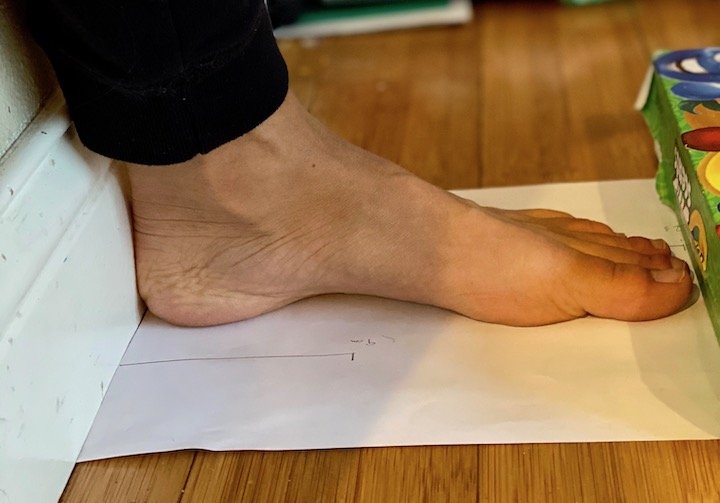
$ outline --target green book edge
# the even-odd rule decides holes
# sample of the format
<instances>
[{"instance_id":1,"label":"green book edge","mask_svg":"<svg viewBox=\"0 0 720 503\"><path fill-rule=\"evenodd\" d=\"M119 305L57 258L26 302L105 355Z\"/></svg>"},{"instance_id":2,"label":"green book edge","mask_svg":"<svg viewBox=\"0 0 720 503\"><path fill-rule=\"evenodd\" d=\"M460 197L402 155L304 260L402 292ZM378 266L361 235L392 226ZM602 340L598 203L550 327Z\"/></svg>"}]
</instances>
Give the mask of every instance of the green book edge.
<instances>
[{"instance_id":1,"label":"green book edge","mask_svg":"<svg viewBox=\"0 0 720 503\"><path fill-rule=\"evenodd\" d=\"M306 11L300 16L295 24L304 24L346 19L372 17L403 13L432 8L440 8L445 7L449 4L449 0L402 0L391 2L368 5L312 7Z\"/></svg>"}]
</instances>

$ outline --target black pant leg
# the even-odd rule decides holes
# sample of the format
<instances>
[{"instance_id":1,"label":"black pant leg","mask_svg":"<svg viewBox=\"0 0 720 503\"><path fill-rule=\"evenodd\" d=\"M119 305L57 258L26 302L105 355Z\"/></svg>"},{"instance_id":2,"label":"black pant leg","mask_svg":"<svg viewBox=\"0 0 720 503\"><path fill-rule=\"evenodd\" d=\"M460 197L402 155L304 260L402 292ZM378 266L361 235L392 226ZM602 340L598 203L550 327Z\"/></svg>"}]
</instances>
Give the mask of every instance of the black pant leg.
<instances>
[{"instance_id":1,"label":"black pant leg","mask_svg":"<svg viewBox=\"0 0 720 503\"><path fill-rule=\"evenodd\" d=\"M285 98L288 86L287 69L275 42L263 0L30 0L30 21L33 32L51 59L81 140L92 150L113 158L143 164L169 164L184 161L199 153L205 153L251 130L272 114Z\"/></svg>"}]
</instances>

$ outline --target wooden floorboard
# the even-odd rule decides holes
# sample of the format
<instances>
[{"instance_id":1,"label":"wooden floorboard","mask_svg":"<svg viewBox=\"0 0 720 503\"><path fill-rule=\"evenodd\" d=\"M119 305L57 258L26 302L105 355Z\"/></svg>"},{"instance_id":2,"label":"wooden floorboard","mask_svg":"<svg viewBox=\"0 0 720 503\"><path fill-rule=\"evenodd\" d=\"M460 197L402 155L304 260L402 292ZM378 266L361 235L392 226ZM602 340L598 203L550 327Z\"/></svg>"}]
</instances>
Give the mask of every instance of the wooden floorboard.
<instances>
[{"instance_id":1,"label":"wooden floorboard","mask_svg":"<svg viewBox=\"0 0 720 503\"><path fill-rule=\"evenodd\" d=\"M474 22L462 27L419 30L280 44L290 69L293 89L311 112L347 139L398 163L439 186L451 188L645 177L653 175L655 165L651 139L632 105L653 51L657 49L720 45L720 11L717 0L620 0L596 6L569 9L553 1L499 1L478 3ZM720 441L666 442L429 447L287 452L180 453L140 456L77 465L62 501L116 502L337 501L632 502L718 501L720 484Z\"/></svg>"},{"instance_id":2,"label":"wooden floorboard","mask_svg":"<svg viewBox=\"0 0 720 503\"><path fill-rule=\"evenodd\" d=\"M720 11L716 0L694 0L690 2L679 0L636 0L633 4L636 10L636 16L640 25L648 47L651 51L697 47L716 46L720 45L720 32L718 28L720 20Z\"/></svg>"},{"instance_id":3,"label":"wooden floorboard","mask_svg":"<svg viewBox=\"0 0 720 503\"><path fill-rule=\"evenodd\" d=\"M90 462L77 465L61 499L64 502L82 502L86 503L107 502L175 502L180 500L195 457L195 452L178 452L180 453L154 454Z\"/></svg>"},{"instance_id":4,"label":"wooden floorboard","mask_svg":"<svg viewBox=\"0 0 720 503\"><path fill-rule=\"evenodd\" d=\"M348 495L354 495L360 464L361 450L332 450L326 451L264 452L200 453L182 502L231 501L325 501L329 502L351 500Z\"/></svg>"}]
</instances>

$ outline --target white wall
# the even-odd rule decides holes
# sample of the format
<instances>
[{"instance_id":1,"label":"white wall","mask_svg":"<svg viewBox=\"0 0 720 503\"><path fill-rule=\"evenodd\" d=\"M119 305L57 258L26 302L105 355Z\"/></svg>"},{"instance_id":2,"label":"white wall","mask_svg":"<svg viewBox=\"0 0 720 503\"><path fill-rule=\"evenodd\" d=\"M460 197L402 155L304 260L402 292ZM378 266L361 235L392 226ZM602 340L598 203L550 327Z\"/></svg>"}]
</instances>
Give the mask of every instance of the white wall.
<instances>
[{"instance_id":1,"label":"white wall","mask_svg":"<svg viewBox=\"0 0 720 503\"><path fill-rule=\"evenodd\" d=\"M136 289L129 213L120 171L111 168L110 160L85 150L74 131L46 60L21 27L22 11L20 0L0 0L0 503L40 503L57 501L71 472L109 382L140 319L143 307L139 304Z\"/></svg>"},{"instance_id":2,"label":"white wall","mask_svg":"<svg viewBox=\"0 0 720 503\"><path fill-rule=\"evenodd\" d=\"M0 0L0 155L6 152L37 113L45 100L56 86L53 74L49 64L40 50L31 40L22 23L24 9L20 0Z\"/></svg>"}]
</instances>

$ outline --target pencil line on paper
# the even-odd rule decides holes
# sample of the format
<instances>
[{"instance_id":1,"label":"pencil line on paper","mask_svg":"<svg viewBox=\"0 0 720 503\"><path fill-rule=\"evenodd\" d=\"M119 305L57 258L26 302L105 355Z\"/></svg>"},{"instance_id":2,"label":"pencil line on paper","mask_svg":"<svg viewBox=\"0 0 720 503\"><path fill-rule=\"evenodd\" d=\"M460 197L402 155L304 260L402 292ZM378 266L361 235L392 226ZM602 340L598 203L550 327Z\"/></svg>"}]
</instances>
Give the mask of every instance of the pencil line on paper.
<instances>
[{"instance_id":1,"label":"pencil line on paper","mask_svg":"<svg viewBox=\"0 0 720 503\"><path fill-rule=\"evenodd\" d=\"M354 361L355 352L345 352L342 353L308 354L271 355L263 355L216 357L175 358L177 359L158 360L126 363L121 363L119 367L139 366L143 365L169 363L200 361L230 361L235 360L258 359L294 358L322 358L327 357L350 356L351 361Z\"/></svg>"}]
</instances>

